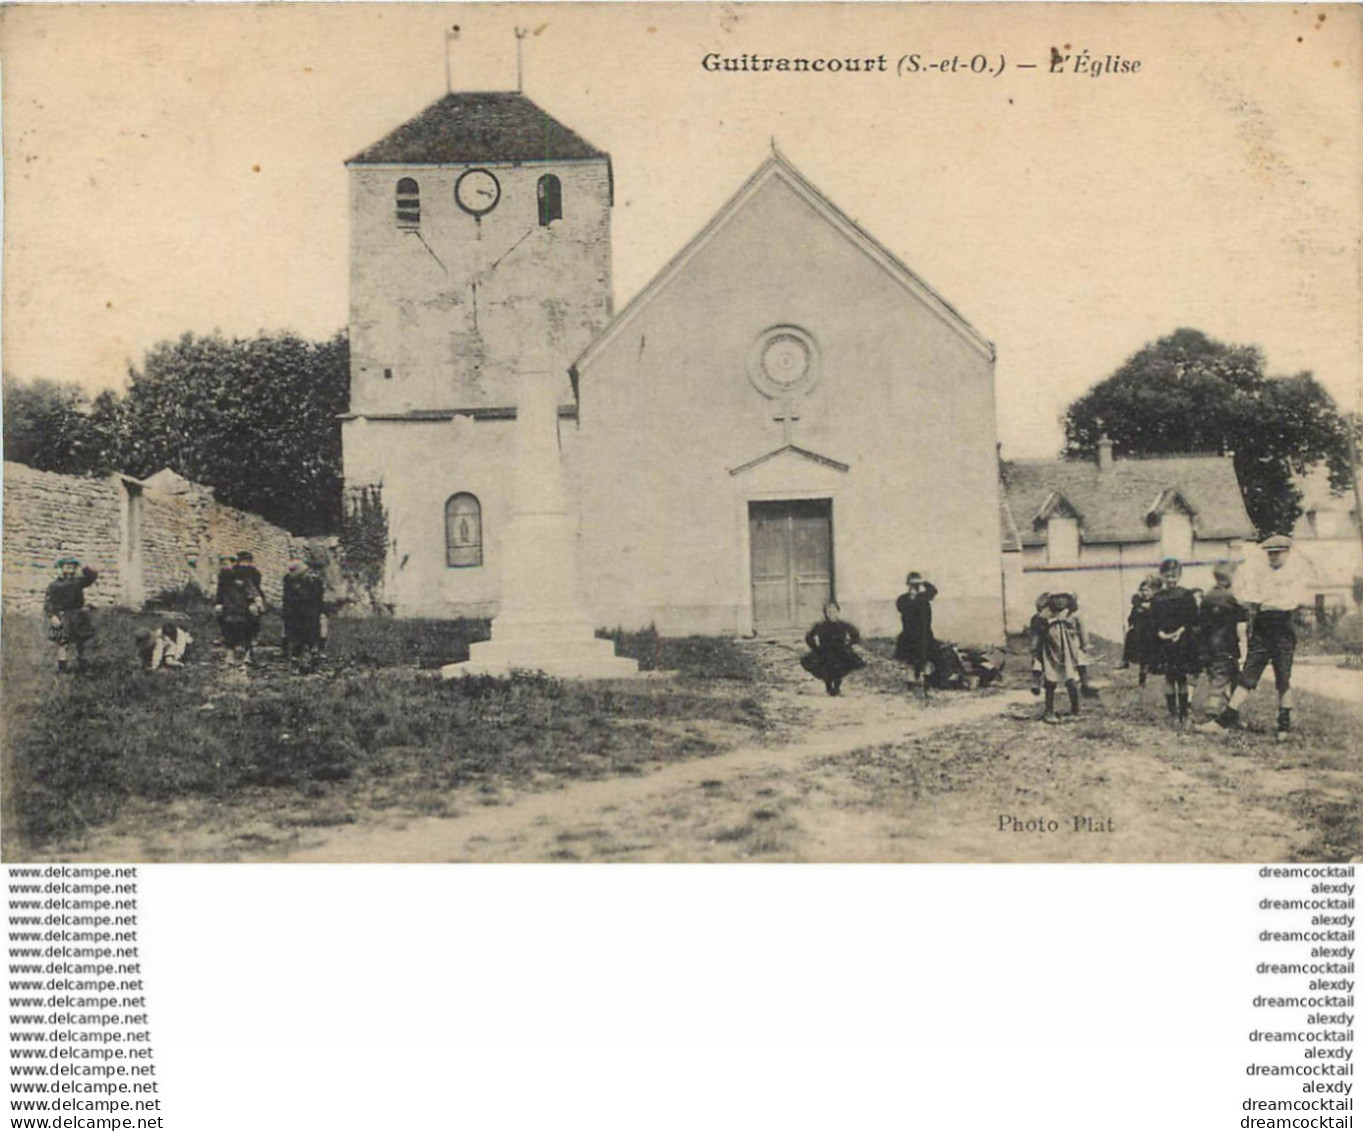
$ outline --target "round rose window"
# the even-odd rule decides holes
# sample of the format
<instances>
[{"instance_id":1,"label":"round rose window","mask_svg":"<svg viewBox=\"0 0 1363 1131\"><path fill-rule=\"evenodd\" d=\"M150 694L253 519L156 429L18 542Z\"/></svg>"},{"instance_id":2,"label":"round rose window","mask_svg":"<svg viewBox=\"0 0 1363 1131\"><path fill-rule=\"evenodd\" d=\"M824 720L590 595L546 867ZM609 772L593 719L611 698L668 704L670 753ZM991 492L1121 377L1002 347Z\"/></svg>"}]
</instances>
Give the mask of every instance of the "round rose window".
<instances>
[{"instance_id":1,"label":"round rose window","mask_svg":"<svg viewBox=\"0 0 1363 1131\"><path fill-rule=\"evenodd\" d=\"M818 357L817 348L813 340L805 331L793 326L772 327L759 336L749 357L749 377L760 392L769 397L780 397L809 390L817 379Z\"/></svg>"}]
</instances>

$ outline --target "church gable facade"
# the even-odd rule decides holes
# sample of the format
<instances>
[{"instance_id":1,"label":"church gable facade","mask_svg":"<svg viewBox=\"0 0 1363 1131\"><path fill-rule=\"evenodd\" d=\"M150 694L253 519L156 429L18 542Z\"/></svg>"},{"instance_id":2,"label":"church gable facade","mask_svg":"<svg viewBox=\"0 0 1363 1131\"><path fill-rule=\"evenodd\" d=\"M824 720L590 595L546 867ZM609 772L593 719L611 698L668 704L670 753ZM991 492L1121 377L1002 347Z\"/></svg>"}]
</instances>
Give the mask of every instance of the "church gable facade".
<instances>
[{"instance_id":1,"label":"church gable facade","mask_svg":"<svg viewBox=\"0 0 1363 1131\"><path fill-rule=\"evenodd\" d=\"M400 615L495 616L505 569L500 538L511 508L516 402L527 380L556 388L563 473L578 517L579 600L597 625L678 633L763 634L807 629L831 597L868 633L897 631L894 603L909 569L921 570L937 583L936 623L941 636L964 641L998 641L1003 632L992 347L944 301L774 152L719 213L627 307L611 319L609 226L612 186L609 158L520 96L451 95L352 161L352 405L343 429L347 488L379 493L390 537L383 596Z\"/></svg>"},{"instance_id":2,"label":"church gable facade","mask_svg":"<svg viewBox=\"0 0 1363 1131\"><path fill-rule=\"evenodd\" d=\"M626 309L574 367L580 405L574 452L586 600L603 624L656 625L662 632L766 633L808 628L831 596L868 632L896 631L894 601L910 568L929 574L940 587L936 616L942 632L957 639L992 640L1001 636L992 350L950 307L819 193L780 154L773 154L727 206Z\"/></svg>"}]
</instances>

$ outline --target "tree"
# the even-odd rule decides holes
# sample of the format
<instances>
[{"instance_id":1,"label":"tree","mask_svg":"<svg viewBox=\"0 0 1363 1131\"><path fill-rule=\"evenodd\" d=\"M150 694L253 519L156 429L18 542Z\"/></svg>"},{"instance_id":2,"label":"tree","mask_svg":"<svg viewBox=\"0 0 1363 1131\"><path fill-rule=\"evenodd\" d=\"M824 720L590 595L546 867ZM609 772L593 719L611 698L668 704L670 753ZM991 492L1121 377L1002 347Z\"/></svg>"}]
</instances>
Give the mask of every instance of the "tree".
<instances>
[{"instance_id":1,"label":"tree","mask_svg":"<svg viewBox=\"0 0 1363 1131\"><path fill-rule=\"evenodd\" d=\"M177 341L161 343L147 353L142 369L132 371L126 405L127 429L126 470L141 477L166 467L213 489L219 501L257 514L296 533L307 535L337 530L341 519L342 470L339 414L347 408L349 375L348 342L342 333L323 343L312 343L287 332L242 339L186 334Z\"/></svg>"},{"instance_id":2,"label":"tree","mask_svg":"<svg viewBox=\"0 0 1363 1131\"><path fill-rule=\"evenodd\" d=\"M1333 487L1351 484L1347 422L1328 394L1307 371L1285 379L1265 376L1263 355L1255 347L1220 344L1194 329L1180 329L1136 352L1115 372L1071 404L1062 420L1068 458L1090 458L1103 434L1111 438L1114 455L1169 455L1189 453L1232 453L1248 513L1261 535L1290 531L1299 517L1301 496L1291 478L1324 460L1328 462Z\"/></svg>"},{"instance_id":3,"label":"tree","mask_svg":"<svg viewBox=\"0 0 1363 1131\"><path fill-rule=\"evenodd\" d=\"M103 391L92 402L85 391L75 384L41 379L25 383L6 375L3 380L4 417L3 436L5 458L42 470L71 474L104 474L120 468L124 436L118 393Z\"/></svg>"}]
</instances>

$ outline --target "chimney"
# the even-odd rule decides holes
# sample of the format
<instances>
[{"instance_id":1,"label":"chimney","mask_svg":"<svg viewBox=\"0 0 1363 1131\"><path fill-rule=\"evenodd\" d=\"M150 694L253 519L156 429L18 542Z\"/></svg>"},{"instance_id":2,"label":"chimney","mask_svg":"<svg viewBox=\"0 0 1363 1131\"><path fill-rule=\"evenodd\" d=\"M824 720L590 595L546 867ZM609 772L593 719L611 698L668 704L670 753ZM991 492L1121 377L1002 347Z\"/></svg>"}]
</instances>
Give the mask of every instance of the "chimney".
<instances>
[{"instance_id":1,"label":"chimney","mask_svg":"<svg viewBox=\"0 0 1363 1131\"><path fill-rule=\"evenodd\" d=\"M1113 465L1112 441L1103 433L1097 444L1097 465L1101 473L1111 471Z\"/></svg>"}]
</instances>

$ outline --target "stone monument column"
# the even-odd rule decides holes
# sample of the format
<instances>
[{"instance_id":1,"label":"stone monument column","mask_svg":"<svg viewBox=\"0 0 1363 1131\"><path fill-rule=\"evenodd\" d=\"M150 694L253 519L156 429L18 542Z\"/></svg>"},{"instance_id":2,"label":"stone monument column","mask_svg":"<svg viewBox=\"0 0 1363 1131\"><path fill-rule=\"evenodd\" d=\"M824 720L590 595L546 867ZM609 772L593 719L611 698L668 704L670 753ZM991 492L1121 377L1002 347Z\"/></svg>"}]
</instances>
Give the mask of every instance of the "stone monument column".
<instances>
[{"instance_id":1,"label":"stone monument column","mask_svg":"<svg viewBox=\"0 0 1363 1131\"><path fill-rule=\"evenodd\" d=\"M637 661L615 656L613 642L596 638L593 626L578 604L577 519L565 489L558 431L558 391L562 378L550 369L523 371L518 376L518 404L515 428L515 460L509 520L500 540L502 592L499 611L492 621L491 640L472 644L468 662L446 665L441 672L446 679L469 675L505 675L514 670L535 671L562 678L617 678L638 675Z\"/></svg>"}]
</instances>

